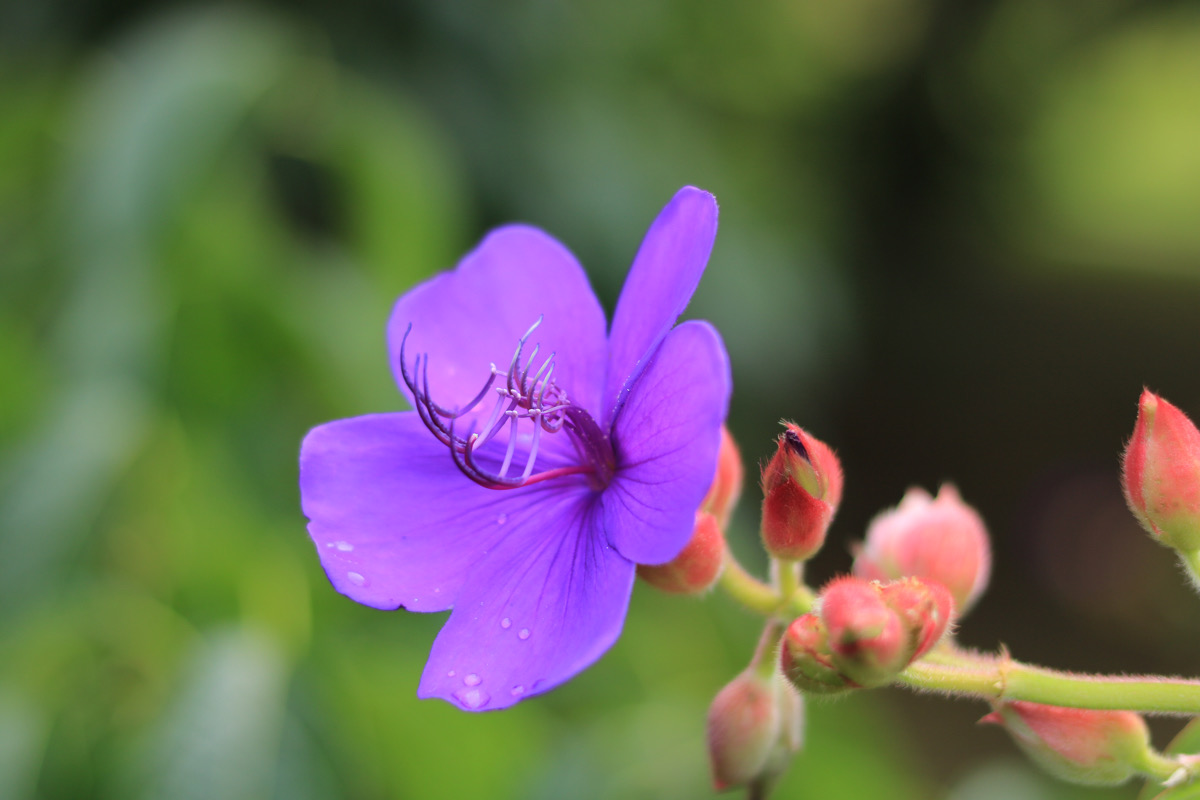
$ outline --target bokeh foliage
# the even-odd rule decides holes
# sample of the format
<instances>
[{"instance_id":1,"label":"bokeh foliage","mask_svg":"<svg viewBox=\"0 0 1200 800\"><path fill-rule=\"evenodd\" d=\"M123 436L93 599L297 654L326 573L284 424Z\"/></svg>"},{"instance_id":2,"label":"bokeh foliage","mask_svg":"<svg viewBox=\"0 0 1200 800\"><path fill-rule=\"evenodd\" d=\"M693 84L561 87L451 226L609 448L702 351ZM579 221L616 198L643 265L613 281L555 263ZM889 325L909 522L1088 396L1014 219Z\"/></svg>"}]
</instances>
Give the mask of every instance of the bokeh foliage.
<instances>
[{"instance_id":1,"label":"bokeh foliage","mask_svg":"<svg viewBox=\"0 0 1200 800\"><path fill-rule=\"evenodd\" d=\"M1004 638L1022 654L1072 668L1196 671L1196 612L1161 555L1121 516L1114 462L1143 380L1191 412L1200 412L1194 308L1200 299L1200 15L1182 3L896 0L732 4L714 0L559 4L381 1L352 7L317 4L160 9L148 3L0 4L0 798L693 798L708 792L701 726L708 699L740 668L757 636L755 621L718 598L679 601L638 588L623 639L597 666L558 691L500 714L468 715L414 695L440 617L381 613L353 605L329 588L304 533L295 483L297 446L306 429L328 419L399 408L381 335L392 301L405 288L452 263L493 223L522 218L552 231L578 253L610 308L642 230L676 187L692 182L718 194L723 222L711 268L689 313L716 321L732 353L736 387L731 423L752 468L782 415L797 419L840 448L850 478L839 538L813 567L817 579L847 566L844 543L909 484L953 477L997 534L997 585L976 613L980 647ZM874 695L811 706L806 750L779 788L780 797L997 798L1132 797L1133 791L1073 792L992 755L1011 751L998 734L965 727L981 710ZM741 515L734 544L752 562L753 513ZM1147 636L1145 616L1161 619L1161 636Z\"/></svg>"}]
</instances>

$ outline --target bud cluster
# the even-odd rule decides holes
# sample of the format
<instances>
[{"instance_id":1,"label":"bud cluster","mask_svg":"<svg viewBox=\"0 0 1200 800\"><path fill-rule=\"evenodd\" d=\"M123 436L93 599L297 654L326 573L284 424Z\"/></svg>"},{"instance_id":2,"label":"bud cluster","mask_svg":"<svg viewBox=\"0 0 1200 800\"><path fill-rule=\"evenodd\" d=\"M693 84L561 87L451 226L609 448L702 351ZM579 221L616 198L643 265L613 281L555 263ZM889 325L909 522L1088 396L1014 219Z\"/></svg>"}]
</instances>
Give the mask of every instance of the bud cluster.
<instances>
[{"instance_id":1,"label":"bud cluster","mask_svg":"<svg viewBox=\"0 0 1200 800\"><path fill-rule=\"evenodd\" d=\"M954 613L954 603L949 591L938 582L912 577L885 584L845 576L829 583L819 595L816 612L803 615L791 623L783 638L780 661L784 673L802 692L829 693L855 688L867 688L891 683L903 669L929 651L948 632Z\"/></svg>"},{"instance_id":2,"label":"bud cluster","mask_svg":"<svg viewBox=\"0 0 1200 800\"><path fill-rule=\"evenodd\" d=\"M1141 773L1169 787L1189 787L1187 796L1200 795L1200 756L1167 756L1152 749L1144 717L1132 710L1070 708L1016 699L1060 700L1056 686L1087 680L1118 709L1130 708L1122 680L1055 672L960 649L951 641L918 668L904 671L949 636L953 623L979 600L989 581L992 559L988 532L980 515L947 483L933 496L918 487L909 490L897 506L876 515L856 551L851 575L832 579L816 596L802 583L803 564L821 549L843 493L843 470L832 449L795 424L785 422L771 458L762 468L762 542L772 561L772 581L763 585L739 568L726 574L723 584L746 605L768 616L769 621L751 665L717 694L708 715L708 740L714 783L718 790L746 785L754 797L763 797L800 746L803 694L830 694L896 683L987 700L994 710L980 721L1002 725L1032 760L1057 777L1080 784L1115 785ZM1142 525L1160 542L1178 551L1200 590L1200 431L1177 407L1144 390L1134 433L1124 453L1122 483L1129 506ZM723 532L741 487L741 460L726 432L716 478L698 514L692 543L669 565L638 568L644 579L670 591L702 591L714 582L728 554ZM1200 682L1162 679L1164 695L1143 708L1193 708L1196 701L1175 699L1174 691L1200 692ZM785 626L782 613L800 614Z\"/></svg>"}]
</instances>

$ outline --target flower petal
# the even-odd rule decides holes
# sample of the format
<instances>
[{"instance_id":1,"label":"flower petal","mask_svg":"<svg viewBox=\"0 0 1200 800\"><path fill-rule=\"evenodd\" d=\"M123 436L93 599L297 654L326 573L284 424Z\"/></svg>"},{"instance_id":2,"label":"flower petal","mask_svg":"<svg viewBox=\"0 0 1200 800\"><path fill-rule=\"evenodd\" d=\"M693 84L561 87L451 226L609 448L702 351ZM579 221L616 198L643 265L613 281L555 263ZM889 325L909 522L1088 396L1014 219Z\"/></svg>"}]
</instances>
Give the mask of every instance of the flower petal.
<instances>
[{"instance_id":1,"label":"flower petal","mask_svg":"<svg viewBox=\"0 0 1200 800\"><path fill-rule=\"evenodd\" d=\"M614 425L613 442L619 471L603 495L605 529L617 551L637 563L660 564L674 558L689 540L694 524L694 515L715 476L722 424L726 415L731 386L728 358L719 334L707 322L693 321L682 324L669 333L625 403Z\"/></svg>"},{"instance_id":2,"label":"flower petal","mask_svg":"<svg viewBox=\"0 0 1200 800\"><path fill-rule=\"evenodd\" d=\"M610 357L602 411L606 422L615 419L617 410L653 352L687 306L706 266L716 234L718 210L715 198L711 194L690 186L680 190L660 213L645 236L627 278L616 308L610 335Z\"/></svg>"},{"instance_id":3,"label":"flower petal","mask_svg":"<svg viewBox=\"0 0 1200 800\"><path fill-rule=\"evenodd\" d=\"M503 373L508 369L520 337L542 316L542 323L529 338L523 356L528 359L535 345L542 345L533 370L552 352L556 353L554 379L573 401L588 408L597 408L606 364L605 316L580 264L560 242L534 227L515 225L496 229L452 271L441 274L410 290L398 300L388 324L388 342L392 368L403 392L412 399L399 374L399 352L406 329L412 326L406 349L410 372L417 354L429 354L428 375L432 398L446 408L455 408L471 400L485 384L492 363ZM491 402L484 402L484 412L490 411Z\"/></svg>"},{"instance_id":4,"label":"flower petal","mask_svg":"<svg viewBox=\"0 0 1200 800\"><path fill-rule=\"evenodd\" d=\"M588 490L562 491L561 486L554 500L538 506L537 513L516 521L508 537L497 543L470 576L447 623L435 641L418 689L418 697L439 697L468 710L492 710L506 707L564 682L594 662L620 635L636 572L634 565L613 550L596 524L596 495Z\"/></svg>"},{"instance_id":5,"label":"flower petal","mask_svg":"<svg viewBox=\"0 0 1200 800\"><path fill-rule=\"evenodd\" d=\"M449 451L428 432L414 412L357 417L328 423L310 431L302 444L300 460L301 507L309 520L308 529L324 568L336 590L360 603L380 609L406 608L413 611L441 611L453 606L470 568L509 531L508 521L552 490L541 484L509 491L493 491L474 484L454 466Z\"/></svg>"}]
</instances>

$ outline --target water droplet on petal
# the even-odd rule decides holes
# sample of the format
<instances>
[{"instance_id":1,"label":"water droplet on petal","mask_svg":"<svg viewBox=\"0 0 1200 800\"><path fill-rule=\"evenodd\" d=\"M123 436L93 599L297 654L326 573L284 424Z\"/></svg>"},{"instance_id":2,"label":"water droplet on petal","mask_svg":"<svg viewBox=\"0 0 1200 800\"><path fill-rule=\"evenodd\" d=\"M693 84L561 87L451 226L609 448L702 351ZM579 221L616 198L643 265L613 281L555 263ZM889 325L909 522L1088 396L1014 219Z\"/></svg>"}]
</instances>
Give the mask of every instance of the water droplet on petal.
<instances>
[{"instance_id":1,"label":"water droplet on petal","mask_svg":"<svg viewBox=\"0 0 1200 800\"><path fill-rule=\"evenodd\" d=\"M513 687L510 691L511 696L515 697L519 697L525 693L525 687L521 685Z\"/></svg>"},{"instance_id":2,"label":"water droplet on petal","mask_svg":"<svg viewBox=\"0 0 1200 800\"><path fill-rule=\"evenodd\" d=\"M519 631L518 635L519 639L524 640L528 639L530 635L530 629L524 628Z\"/></svg>"},{"instance_id":3,"label":"water droplet on petal","mask_svg":"<svg viewBox=\"0 0 1200 800\"><path fill-rule=\"evenodd\" d=\"M467 675L463 678L463 682L465 685L473 687L479 685L481 682L481 678L476 674L472 673Z\"/></svg>"},{"instance_id":4,"label":"water droplet on petal","mask_svg":"<svg viewBox=\"0 0 1200 800\"><path fill-rule=\"evenodd\" d=\"M502 525L506 523L507 519L507 513L500 513L497 518L497 524Z\"/></svg>"},{"instance_id":5,"label":"water droplet on petal","mask_svg":"<svg viewBox=\"0 0 1200 800\"><path fill-rule=\"evenodd\" d=\"M510 628L512 623L510 619L506 617L502 619L500 624L503 629L507 629Z\"/></svg>"},{"instance_id":6,"label":"water droplet on petal","mask_svg":"<svg viewBox=\"0 0 1200 800\"><path fill-rule=\"evenodd\" d=\"M345 552L350 552L354 550L354 546L348 542L344 541L337 541L334 546L340 551Z\"/></svg>"},{"instance_id":7,"label":"water droplet on petal","mask_svg":"<svg viewBox=\"0 0 1200 800\"><path fill-rule=\"evenodd\" d=\"M457 674L455 670L449 670L447 673L447 677L453 677Z\"/></svg>"},{"instance_id":8,"label":"water droplet on petal","mask_svg":"<svg viewBox=\"0 0 1200 800\"><path fill-rule=\"evenodd\" d=\"M467 689L461 689L454 693L454 697L459 700L462 705L467 708L473 710L477 709L487 704L490 700L490 696L483 690L476 688L471 688Z\"/></svg>"},{"instance_id":9,"label":"water droplet on petal","mask_svg":"<svg viewBox=\"0 0 1200 800\"><path fill-rule=\"evenodd\" d=\"M360 587L365 585L366 581L364 576L356 572L348 572L346 578L353 584Z\"/></svg>"}]
</instances>

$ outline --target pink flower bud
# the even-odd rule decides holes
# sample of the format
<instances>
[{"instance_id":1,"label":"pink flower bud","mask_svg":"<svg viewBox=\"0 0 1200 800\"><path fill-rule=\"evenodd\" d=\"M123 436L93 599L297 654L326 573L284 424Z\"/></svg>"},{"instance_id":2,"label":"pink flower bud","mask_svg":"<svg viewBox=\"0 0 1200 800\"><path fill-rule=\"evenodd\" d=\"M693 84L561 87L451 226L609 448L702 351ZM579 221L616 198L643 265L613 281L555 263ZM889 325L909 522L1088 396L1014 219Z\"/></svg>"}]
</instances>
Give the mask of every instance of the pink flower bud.
<instances>
[{"instance_id":1,"label":"pink flower bud","mask_svg":"<svg viewBox=\"0 0 1200 800\"><path fill-rule=\"evenodd\" d=\"M691 540L674 560L662 565L637 565L637 575L655 588L671 593L698 594L708 590L714 585L720 574L724 562L725 540L715 516L705 511L697 511L695 526Z\"/></svg>"},{"instance_id":2,"label":"pink flower bud","mask_svg":"<svg viewBox=\"0 0 1200 800\"><path fill-rule=\"evenodd\" d=\"M1002 724L1026 754L1048 772L1063 780L1089 785L1116 785L1124 782L1136 773L1150 746L1148 730L1142 717L1131 711L1097 710L1058 707L1021 701L1001 703L980 722Z\"/></svg>"},{"instance_id":3,"label":"pink flower bud","mask_svg":"<svg viewBox=\"0 0 1200 800\"><path fill-rule=\"evenodd\" d=\"M725 529L740 497L744 475L744 470L739 450L727 428L722 425L721 432L721 441L718 458L717 471L709 490L701 505L701 509L714 515L721 530Z\"/></svg>"},{"instance_id":4,"label":"pink flower bud","mask_svg":"<svg viewBox=\"0 0 1200 800\"><path fill-rule=\"evenodd\" d=\"M789 626L782 640L780 650L780 665L783 675L800 691L811 694L831 694L859 687L834 665L825 625L816 614L808 613L794 620Z\"/></svg>"},{"instance_id":5,"label":"pink flower bud","mask_svg":"<svg viewBox=\"0 0 1200 800\"><path fill-rule=\"evenodd\" d=\"M1200 432L1182 411L1159 396L1144 389L1139 402L1139 411L1134 431L1123 456L1123 487L1130 508L1143 526L1163 543L1185 553L1200 551Z\"/></svg>"},{"instance_id":6,"label":"pink flower bud","mask_svg":"<svg viewBox=\"0 0 1200 800\"><path fill-rule=\"evenodd\" d=\"M843 479L840 463L829 447L792 423L785 423L785 432L779 437L775 454L762 471L763 492L762 537L766 550L774 557L789 560L808 560L819 550L841 499Z\"/></svg>"},{"instance_id":7,"label":"pink flower bud","mask_svg":"<svg viewBox=\"0 0 1200 800\"><path fill-rule=\"evenodd\" d=\"M909 635L910 662L920 658L937 644L950 627L954 614L954 601L948 589L934 581L911 577L880 586L882 600L899 615Z\"/></svg>"},{"instance_id":8,"label":"pink flower bud","mask_svg":"<svg viewBox=\"0 0 1200 800\"><path fill-rule=\"evenodd\" d=\"M899 615L884 602L879 586L851 577L832 580L821 592L819 614L826 627L829 647L833 655L833 662L840 672L862 687L869 687L887 684L909 663L910 650L908 633Z\"/></svg>"},{"instance_id":9,"label":"pink flower bud","mask_svg":"<svg viewBox=\"0 0 1200 800\"><path fill-rule=\"evenodd\" d=\"M760 776L779 739L782 727L782 718L779 700L779 688L773 675L762 676L752 667L741 673L717 694L710 707L707 720L707 739L714 786L718 791L748 784Z\"/></svg>"},{"instance_id":10,"label":"pink flower bud","mask_svg":"<svg viewBox=\"0 0 1200 800\"><path fill-rule=\"evenodd\" d=\"M869 580L891 580L911 576L931 579L949 589L960 616L966 612L987 586L991 560L989 539L983 522L975 510L963 502L954 486L943 484L935 500L919 488L910 488L897 508L885 511L876 516L869 526L865 540L854 561L853 574Z\"/></svg>"}]
</instances>

